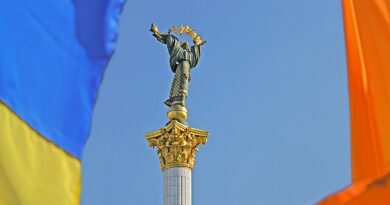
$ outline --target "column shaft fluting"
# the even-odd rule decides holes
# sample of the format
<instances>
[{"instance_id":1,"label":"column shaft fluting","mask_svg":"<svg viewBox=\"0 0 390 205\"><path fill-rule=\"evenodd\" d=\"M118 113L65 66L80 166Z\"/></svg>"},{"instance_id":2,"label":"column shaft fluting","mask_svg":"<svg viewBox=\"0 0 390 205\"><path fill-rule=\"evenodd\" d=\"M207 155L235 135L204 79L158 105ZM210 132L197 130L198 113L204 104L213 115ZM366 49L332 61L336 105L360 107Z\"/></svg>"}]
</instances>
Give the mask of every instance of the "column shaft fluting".
<instances>
[{"instance_id":1,"label":"column shaft fluting","mask_svg":"<svg viewBox=\"0 0 390 205\"><path fill-rule=\"evenodd\" d=\"M164 205L192 205L192 200L191 196L192 194L191 186L192 174L192 170L188 168L184 167L171 167L173 168L166 169L163 173L163 187Z\"/></svg>"}]
</instances>

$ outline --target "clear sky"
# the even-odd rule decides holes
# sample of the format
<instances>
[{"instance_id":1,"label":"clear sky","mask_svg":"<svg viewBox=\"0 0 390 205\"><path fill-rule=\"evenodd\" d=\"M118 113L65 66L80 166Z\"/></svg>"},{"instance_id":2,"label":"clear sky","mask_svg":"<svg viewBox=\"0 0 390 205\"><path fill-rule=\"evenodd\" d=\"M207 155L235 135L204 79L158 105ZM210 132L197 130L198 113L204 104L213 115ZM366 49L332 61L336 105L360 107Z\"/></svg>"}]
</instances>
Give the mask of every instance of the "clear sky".
<instances>
[{"instance_id":1,"label":"clear sky","mask_svg":"<svg viewBox=\"0 0 390 205\"><path fill-rule=\"evenodd\" d=\"M312 204L328 194L347 186L351 180L350 168L349 121L348 91L341 5L340 0L234 0L163 1L133 0L127 2L122 15L117 49L105 74L95 109L91 133L83 158L83 182L82 205L151 205L162 204L162 175L156 150L148 147L143 134L164 126L167 121L166 114L167 107L162 102L167 98L173 74L169 69L167 48L154 39L148 29L153 21L164 32L174 25L189 24L209 42L202 48L202 56L198 65L193 71L187 104L190 113L188 121L193 127L209 130L211 134L208 143L199 150L193 176L193 204L198 205L237 205L241 204L290 205Z\"/></svg>"}]
</instances>

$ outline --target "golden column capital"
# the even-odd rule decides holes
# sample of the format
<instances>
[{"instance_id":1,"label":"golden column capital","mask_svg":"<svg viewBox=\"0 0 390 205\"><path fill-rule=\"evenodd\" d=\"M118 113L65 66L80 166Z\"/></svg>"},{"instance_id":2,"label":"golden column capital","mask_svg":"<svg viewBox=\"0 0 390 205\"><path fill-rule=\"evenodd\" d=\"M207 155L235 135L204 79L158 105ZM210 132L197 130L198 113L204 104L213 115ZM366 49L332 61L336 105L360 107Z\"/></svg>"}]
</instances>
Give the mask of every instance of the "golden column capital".
<instances>
[{"instance_id":1,"label":"golden column capital","mask_svg":"<svg viewBox=\"0 0 390 205\"><path fill-rule=\"evenodd\" d=\"M172 167L187 167L193 169L195 161L195 152L198 151L198 144L202 145L206 144L209 132L201 129L192 128L179 122L175 120L171 120L167 126L158 130L152 132L146 133L145 136L150 147L157 147L157 152L160 156L160 163L162 170L165 170Z\"/></svg>"}]
</instances>

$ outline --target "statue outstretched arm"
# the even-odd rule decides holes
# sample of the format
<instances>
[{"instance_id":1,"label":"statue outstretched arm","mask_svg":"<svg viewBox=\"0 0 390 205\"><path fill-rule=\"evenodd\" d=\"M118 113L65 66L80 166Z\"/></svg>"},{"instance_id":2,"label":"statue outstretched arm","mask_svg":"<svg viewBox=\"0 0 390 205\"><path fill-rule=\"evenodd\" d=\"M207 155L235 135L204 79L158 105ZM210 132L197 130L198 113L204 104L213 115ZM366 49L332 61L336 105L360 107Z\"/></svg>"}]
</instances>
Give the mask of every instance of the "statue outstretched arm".
<instances>
[{"instance_id":1,"label":"statue outstretched arm","mask_svg":"<svg viewBox=\"0 0 390 205\"><path fill-rule=\"evenodd\" d=\"M193 41L194 45L192 47L191 45L192 60L190 64L191 64L191 68L195 68L200 58L201 54L201 46L207 43L208 42L204 40L200 41L195 41L195 40Z\"/></svg>"},{"instance_id":2,"label":"statue outstretched arm","mask_svg":"<svg viewBox=\"0 0 390 205\"><path fill-rule=\"evenodd\" d=\"M155 24L152 24L150 30L153 34L153 35L156 39L162 43L167 44L166 39L170 34L171 32L171 30L167 30L169 31L165 33L161 33L158 28Z\"/></svg>"}]
</instances>

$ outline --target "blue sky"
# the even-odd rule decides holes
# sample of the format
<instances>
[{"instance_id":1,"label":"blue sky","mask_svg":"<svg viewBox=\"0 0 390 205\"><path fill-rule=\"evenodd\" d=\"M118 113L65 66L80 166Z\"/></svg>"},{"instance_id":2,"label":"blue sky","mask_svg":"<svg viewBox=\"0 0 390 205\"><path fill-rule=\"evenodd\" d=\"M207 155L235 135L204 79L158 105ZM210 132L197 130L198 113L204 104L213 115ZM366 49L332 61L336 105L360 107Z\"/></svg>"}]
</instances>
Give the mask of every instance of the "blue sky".
<instances>
[{"instance_id":1,"label":"blue sky","mask_svg":"<svg viewBox=\"0 0 390 205\"><path fill-rule=\"evenodd\" d=\"M105 74L95 109L91 134L83 156L83 182L82 205L128 204L147 205L162 204L162 176L156 151L147 146L144 134L164 126L167 121L166 114L167 107L162 103L167 97L173 75L169 68L167 48L153 38L148 30L152 22L156 23L163 32L173 25L189 24L209 42L203 47L200 62L193 71L187 104L190 113L188 121L193 127L209 130L211 134L208 143L199 150L193 176L193 203L200 205L222 204L227 205L247 204L288 205L312 204L328 194L344 187L350 183L350 163L348 91L341 6L340 0L315 1L311 0L275 0L209 1L205 0L191 1L158 1L136 0L127 2L122 15L117 49Z\"/></svg>"}]
</instances>

